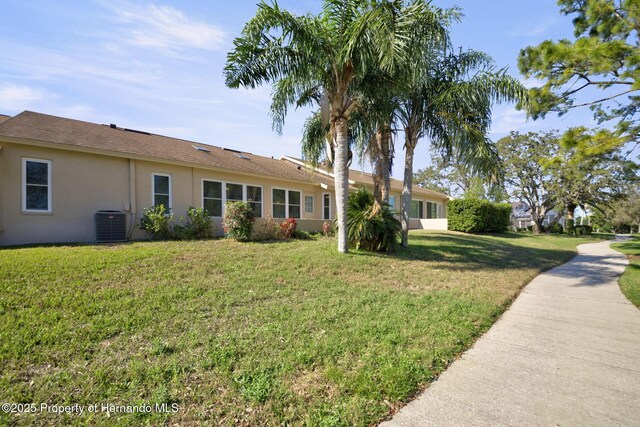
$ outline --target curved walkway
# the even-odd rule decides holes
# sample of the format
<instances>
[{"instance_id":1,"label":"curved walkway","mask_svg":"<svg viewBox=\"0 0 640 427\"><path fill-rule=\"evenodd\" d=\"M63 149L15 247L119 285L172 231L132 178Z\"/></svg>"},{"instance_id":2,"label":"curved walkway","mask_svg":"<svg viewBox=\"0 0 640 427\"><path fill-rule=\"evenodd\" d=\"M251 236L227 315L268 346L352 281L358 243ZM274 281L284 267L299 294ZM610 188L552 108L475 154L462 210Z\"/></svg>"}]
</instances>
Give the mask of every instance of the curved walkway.
<instances>
[{"instance_id":1,"label":"curved walkway","mask_svg":"<svg viewBox=\"0 0 640 427\"><path fill-rule=\"evenodd\" d=\"M415 400L399 411L385 426L453 425L457 426L522 425L584 426L599 425L640 425L640 310L627 301L619 289L617 279L628 263L626 257L610 248L609 241L578 246L579 255L568 263L540 275L524 288L520 296L487 333Z\"/></svg>"}]
</instances>

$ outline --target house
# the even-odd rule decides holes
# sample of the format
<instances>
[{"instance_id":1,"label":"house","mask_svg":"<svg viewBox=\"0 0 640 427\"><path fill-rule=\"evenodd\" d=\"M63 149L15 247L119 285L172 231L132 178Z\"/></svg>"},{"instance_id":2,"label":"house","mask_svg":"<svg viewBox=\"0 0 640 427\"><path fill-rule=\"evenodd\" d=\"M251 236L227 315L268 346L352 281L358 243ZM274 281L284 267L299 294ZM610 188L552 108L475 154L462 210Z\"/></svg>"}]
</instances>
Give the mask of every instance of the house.
<instances>
[{"instance_id":1,"label":"house","mask_svg":"<svg viewBox=\"0 0 640 427\"><path fill-rule=\"evenodd\" d=\"M147 234L138 228L143 209L161 203L170 208L177 216L184 215L189 206L204 207L213 216L218 232L222 229L221 224L224 205L228 201L248 201L254 209L259 223L269 216L277 219L298 218L298 228L309 231L320 231L324 222L335 218L334 181L331 172L313 167L295 158L285 157L276 159L230 149L108 125L97 124L26 111L12 117L0 116L0 246L52 242L95 242L95 213L104 210L123 211L126 215L126 234L128 239L145 239ZM446 229L446 195L414 186L413 228ZM357 171L350 171L350 189L372 185L371 175ZM391 204L398 210L402 183L394 179L391 190Z\"/></svg>"},{"instance_id":2,"label":"house","mask_svg":"<svg viewBox=\"0 0 640 427\"><path fill-rule=\"evenodd\" d=\"M530 207L526 203L520 202L514 202L512 205L511 224L517 228L522 229L533 226L533 220ZM558 214L553 210L551 210L545 214L543 226L546 226L554 221ZM558 221L559 224L564 225L564 218L560 218Z\"/></svg>"}]
</instances>

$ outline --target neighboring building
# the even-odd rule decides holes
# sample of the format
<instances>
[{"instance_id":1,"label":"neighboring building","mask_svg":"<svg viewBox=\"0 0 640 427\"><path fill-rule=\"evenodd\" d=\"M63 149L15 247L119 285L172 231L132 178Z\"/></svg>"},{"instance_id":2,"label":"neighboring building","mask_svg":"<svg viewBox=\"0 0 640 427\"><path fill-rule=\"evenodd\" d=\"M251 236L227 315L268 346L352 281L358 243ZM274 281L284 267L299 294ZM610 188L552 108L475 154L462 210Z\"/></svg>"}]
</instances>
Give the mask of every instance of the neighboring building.
<instances>
[{"instance_id":1,"label":"neighboring building","mask_svg":"<svg viewBox=\"0 0 640 427\"><path fill-rule=\"evenodd\" d=\"M530 208L526 203L520 202L515 202L510 205L512 205L511 224L519 229L523 229L533 225L533 221ZM546 214L543 222L543 226L546 226L554 221L558 214L552 210ZM564 218L560 218L558 221L559 224L564 225Z\"/></svg>"},{"instance_id":2,"label":"neighboring building","mask_svg":"<svg viewBox=\"0 0 640 427\"><path fill-rule=\"evenodd\" d=\"M107 125L95 124L26 111L14 117L0 116L0 245L57 242L95 242L94 214L101 210L125 211L128 239L144 239L148 235L137 228L144 209L163 202L178 216L184 215L189 206L204 207L213 215L217 230L221 231L221 217L226 201L242 200L251 203L261 223L267 215L277 219L298 218L299 229L320 232L323 223L335 218L333 174L314 168L297 159L286 157L275 159L229 149ZM446 213L447 195L414 186L411 228L443 230L447 228ZM357 171L350 171L350 189L372 185L371 175ZM402 182L393 179L391 187L391 204L399 211Z\"/></svg>"}]
</instances>

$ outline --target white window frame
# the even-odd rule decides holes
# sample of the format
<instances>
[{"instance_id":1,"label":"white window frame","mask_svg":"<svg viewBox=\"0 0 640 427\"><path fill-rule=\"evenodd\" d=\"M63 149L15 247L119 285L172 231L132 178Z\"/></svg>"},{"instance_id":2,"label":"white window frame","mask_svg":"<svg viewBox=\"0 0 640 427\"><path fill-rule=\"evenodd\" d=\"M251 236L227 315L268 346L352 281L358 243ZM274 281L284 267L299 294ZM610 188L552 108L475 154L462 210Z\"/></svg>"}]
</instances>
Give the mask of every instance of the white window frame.
<instances>
[{"instance_id":1,"label":"white window frame","mask_svg":"<svg viewBox=\"0 0 640 427\"><path fill-rule=\"evenodd\" d=\"M221 186L221 216L210 215L210 217L215 218L221 218L224 212L226 191L225 190L225 183L221 181L210 179L203 178L201 181L200 194L201 192L201 206L204 210L205 199L218 200L214 198L204 198L204 182L219 183Z\"/></svg>"},{"instance_id":2,"label":"white window frame","mask_svg":"<svg viewBox=\"0 0 640 427\"><path fill-rule=\"evenodd\" d=\"M207 178L203 178L201 181L200 194L201 192L201 207L204 207L204 182L212 182L221 184L222 208L221 213L223 214L219 217L215 216L210 216L213 218L222 218L224 215L224 211L227 201L226 186L227 184L240 185L242 186L242 202L251 203L257 203L255 202L249 202L247 199L247 186L257 187L261 189L261 193L262 199L260 202L261 207L260 214L260 218L264 218L264 204L265 202L264 187L261 185L240 183L238 182L225 181Z\"/></svg>"},{"instance_id":3,"label":"white window frame","mask_svg":"<svg viewBox=\"0 0 640 427\"><path fill-rule=\"evenodd\" d=\"M426 219L439 219L440 217L440 203L432 201L427 201L426 204L426 208L427 212ZM435 205L436 216L433 218L429 218L430 213L429 208L429 204L434 205Z\"/></svg>"},{"instance_id":4,"label":"white window frame","mask_svg":"<svg viewBox=\"0 0 640 427\"><path fill-rule=\"evenodd\" d=\"M243 201L247 203L258 203L256 202L252 202L247 200L247 186L251 186L253 187L260 188L261 189L261 193L260 210L260 217L258 218L264 218L264 205L265 201L264 200L265 198L264 189L262 185L247 184L242 184L243 186Z\"/></svg>"},{"instance_id":5,"label":"white window frame","mask_svg":"<svg viewBox=\"0 0 640 427\"><path fill-rule=\"evenodd\" d=\"M315 208L315 197L312 195L305 195L303 196L304 202L304 213L307 214L314 214ZM310 198L311 202L311 209L309 212L307 209L307 198Z\"/></svg>"},{"instance_id":6,"label":"white window frame","mask_svg":"<svg viewBox=\"0 0 640 427\"><path fill-rule=\"evenodd\" d=\"M52 213L52 161L50 160L32 158L22 157L22 212L29 213ZM27 194L26 190L27 186L26 179L26 168L27 162L46 163L47 165L47 210L31 209L27 209ZM34 185L33 183L28 185Z\"/></svg>"},{"instance_id":7,"label":"white window frame","mask_svg":"<svg viewBox=\"0 0 640 427\"><path fill-rule=\"evenodd\" d=\"M155 176L159 176L168 177L169 183L169 207L165 207L167 211L171 211L173 209L172 190L172 175L164 173L153 172L151 179L151 192L152 190L151 198L152 206L155 206L155 195L161 193L156 193L155 188Z\"/></svg>"},{"instance_id":8,"label":"white window frame","mask_svg":"<svg viewBox=\"0 0 640 427\"><path fill-rule=\"evenodd\" d=\"M273 197L273 190L278 190L285 191L285 218L276 218L279 219L286 219L290 218L289 205L290 207L289 198L289 192L296 192L300 194L300 205L294 205L300 207L300 217L296 219L303 219L304 206L303 197L303 192L300 190L282 188L276 187L272 187L271 204L271 214L273 218L275 218L273 210L273 204L274 206Z\"/></svg>"},{"instance_id":9,"label":"white window frame","mask_svg":"<svg viewBox=\"0 0 640 427\"><path fill-rule=\"evenodd\" d=\"M329 221L333 219L332 210L332 200L331 193L325 193L327 192L323 193L322 194L322 219L325 220L329 220ZM325 211L325 207L324 203L325 199L325 195L327 195L328 196L329 218L324 218Z\"/></svg>"},{"instance_id":10,"label":"white window frame","mask_svg":"<svg viewBox=\"0 0 640 427\"><path fill-rule=\"evenodd\" d=\"M409 218L412 219L425 219L425 214L424 210L425 206L425 201L422 199L412 199L411 201L409 213ZM418 216L419 217L413 217L411 216L412 206L413 202L418 202L418 203L422 202L422 209ZM420 217L421 215L422 217L422 218Z\"/></svg>"}]
</instances>

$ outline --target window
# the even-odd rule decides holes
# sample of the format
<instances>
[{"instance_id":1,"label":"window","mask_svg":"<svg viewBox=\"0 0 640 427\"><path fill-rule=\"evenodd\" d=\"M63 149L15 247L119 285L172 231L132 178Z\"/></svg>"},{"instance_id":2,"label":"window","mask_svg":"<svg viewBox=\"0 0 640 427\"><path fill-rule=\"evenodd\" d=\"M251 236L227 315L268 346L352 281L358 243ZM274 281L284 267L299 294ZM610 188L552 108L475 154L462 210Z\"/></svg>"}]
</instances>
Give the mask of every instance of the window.
<instances>
[{"instance_id":1,"label":"window","mask_svg":"<svg viewBox=\"0 0 640 427\"><path fill-rule=\"evenodd\" d=\"M300 218L301 210L301 193L297 191L278 189L272 189L273 218Z\"/></svg>"},{"instance_id":2,"label":"window","mask_svg":"<svg viewBox=\"0 0 640 427\"><path fill-rule=\"evenodd\" d=\"M229 202L239 201L241 202L244 200L243 195L243 185L239 184L234 184L226 183L226 201Z\"/></svg>"},{"instance_id":3,"label":"window","mask_svg":"<svg viewBox=\"0 0 640 427\"><path fill-rule=\"evenodd\" d=\"M309 195L306 195L305 198L305 213L312 214L313 214L314 210L314 197Z\"/></svg>"},{"instance_id":4,"label":"window","mask_svg":"<svg viewBox=\"0 0 640 427\"><path fill-rule=\"evenodd\" d=\"M427 218L429 219L433 219L438 218L438 204L436 203L431 202L427 202Z\"/></svg>"},{"instance_id":5,"label":"window","mask_svg":"<svg viewBox=\"0 0 640 427\"><path fill-rule=\"evenodd\" d=\"M262 217L262 187L251 186L247 185L246 188L246 200L250 205L256 217L258 218Z\"/></svg>"},{"instance_id":6,"label":"window","mask_svg":"<svg viewBox=\"0 0 640 427\"><path fill-rule=\"evenodd\" d=\"M410 217L411 218L423 219L423 201L420 201L412 200L411 204Z\"/></svg>"},{"instance_id":7,"label":"window","mask_svg":"<svg viewBox=\"0 0 640 427\"><path fill-rule=\"evenodd\" d=\"M222 186L222 182L208 181L204 180L203 183L203 208L207 211L210 216L218 217L222 217L223 209Z\"/></svg>"},{"instance_id":8,"label":"window","mask_svg":"<svg viewBox=\"0 0 640 427\"><path fill-rule=\"evenodd\" d=\"M392 212L395 212L396 210L395 196L389 196L389 202L390 208Z\"/></svg>"},{"instance_id":9,"label":"window","mask_svg":"<svg viewBox=\"0 0 640 427\"><path fill-rule=\"evenodd\" d=\"M172 206L171 187L171 176L163 174L153 174L153 202L154 206L163 205L168 210L170 210Z\"/></svg>"},{"instance_id":10,"label":"window","mask_svg":"<svg viewBox=\"0 0 640 427\"><path fill-rule=\"evenodd\" d=\"M262 217L262 187L240 184L220 182L218 181L202 180L202 186L203 198L202 205L204 209L208 211L209 215L215 217L222 217L224 212L224 205L228 202L240 202L245 201L249 203L257 218Z\"/></svg>"},{"instance_id":11,"label":"window","mask_svg":"<svg viewBox=\"0 0 640 427\"><path fill-rule=\"evenodd\" d=\"M290 218L301 218L301 193L297 191L288 191L288 211L289 209L288 216Z\"/></svg>"},{"instance_id":12,"label":"window","mask_svg":"<svg viewBox=\"0 0 640 427\"><path fill-rule=\"evenodd\" d=\"M32 212L51 212L51 161L23 158L23 165L22 178L23 184L23 196L22 207L23 211Z\"/></svg>"},{"instance_id":13,"label":"window","mask_svg":"<svg viewBox=\"0 0 640 427\"><path fill-rule=\"evenodd\" d=\"M326 220L330 220L331 218L331 198L329 193L324 193L323 196L323 219Z\"/></svg>"},{"instance_id":14,"label":"window","mask_svg":"<svg viewBox=\"0 0 640 427\"><path fill-rule=\"evenodd\" d=\"M273 218L287 218L286 211L286 190L273 189Z\"/></svg>"}]
</instances>

